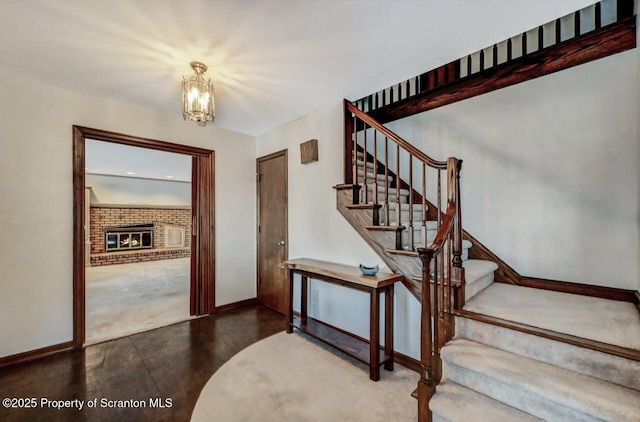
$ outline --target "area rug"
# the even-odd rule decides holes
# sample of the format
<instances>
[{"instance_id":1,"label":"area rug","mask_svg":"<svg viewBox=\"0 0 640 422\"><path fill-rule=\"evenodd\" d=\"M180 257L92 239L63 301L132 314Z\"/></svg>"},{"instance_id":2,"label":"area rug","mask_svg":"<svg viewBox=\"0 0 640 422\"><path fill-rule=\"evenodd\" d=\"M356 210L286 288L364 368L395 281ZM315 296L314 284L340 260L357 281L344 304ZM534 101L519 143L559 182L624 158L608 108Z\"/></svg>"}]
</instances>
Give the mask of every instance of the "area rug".
<instances>
[{"instance_id":1,"label":"area rug","mask_svg":"<svg viewBox=\"0 0 640 422\"><path fill-rule=\"evenodd\" d=\"M417 387L418 374L397 364L392 372L381 369L380 381L376 382L370 381L368 367L297 332L293 334L279 333L252 345L235 356L221 367L206 384L199 397L192 415L191 422L209 422L262 421L266 422L301 421L417 421L417 402L410 394Z\"/></svg>"}]
</instances>

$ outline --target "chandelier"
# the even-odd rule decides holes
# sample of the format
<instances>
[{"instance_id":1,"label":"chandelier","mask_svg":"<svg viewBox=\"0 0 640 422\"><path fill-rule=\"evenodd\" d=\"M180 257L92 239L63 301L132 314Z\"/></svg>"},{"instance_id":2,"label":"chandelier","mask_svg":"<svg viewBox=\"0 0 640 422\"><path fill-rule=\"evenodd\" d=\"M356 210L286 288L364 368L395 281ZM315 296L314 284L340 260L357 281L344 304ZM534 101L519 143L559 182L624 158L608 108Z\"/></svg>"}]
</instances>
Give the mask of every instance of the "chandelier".
<instances>
[{"instance_id":1,"label":"chandelier","mask_svg":"<svg viewBox=\"0 0 640 422\"><path fill-rule=\"evenodd\" d=\"M213 86L210 79L205 80L203 75L208 68L205 64L196 61L189 63L196 73L187 80L183 76L182 88L183 110L183 118L187 121L195 121L200 126L205 126L210 122L214 121L215 104L214 103Z\"/></svg>"}]
</instances>

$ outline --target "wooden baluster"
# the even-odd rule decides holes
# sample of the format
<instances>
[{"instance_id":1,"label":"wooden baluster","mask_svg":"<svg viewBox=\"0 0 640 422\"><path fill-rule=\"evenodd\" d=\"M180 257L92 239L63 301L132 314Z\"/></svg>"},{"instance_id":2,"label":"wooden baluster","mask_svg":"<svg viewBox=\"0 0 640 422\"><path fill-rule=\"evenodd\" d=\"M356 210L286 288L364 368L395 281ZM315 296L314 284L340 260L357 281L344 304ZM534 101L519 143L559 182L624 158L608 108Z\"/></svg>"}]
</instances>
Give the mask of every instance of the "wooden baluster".
<instances>
[{"instance_id":1,"label":"wooden baluster","mask_svg":"<svg viewBox=\"0 0 640 422\"><path fill-rule=\"evenodd\" d=\"M467 61L467 76L470 76L472 73L472 57L473 56L469 55Z\"/></svg>"},{"instance_id":2,"label":"wooden baluster","mask_svg":"<svg viewBox=\"0 0 640 422\"><path fill-rule=\"evenodd\" d=\"M376 92L375 97L375 109L378 109L379 107L379 92Z\"/></svg>"},{"instance_id":3,"label":"wooden baluster","mask_svg":"<svg viewBox=\"0 0 640 422\"><path fill-rule=\"evenodd\" d=\"M538 27L538 51L540 51L543 49L544 39L544 30L542 25Z\"/></svg>"},{"instance_id":4,"label":"wooden baluster","mask_svg":"<svg viewBox=\"0 0 640 422\"><path fill-rule=\"evenodd\" d=\"M385 193L384 197L386 213L386 225L390 225L390 221L389 198L389 164L388 157L389 153L388 146L388 139L385 135L385 180L384 184L385 188Z\"/></svg>"},{"instance_id":5,"label":"wooden baluster","mask_svg":"<svg viewBox=\"0 0 640 422\"><path fill-rule=\"evenodd\" d=\"M353 118L353 132L352 136L353 142L352 160L353 176L353 185L355 186L359 184L359 180L357 172L357 119L354 113Z\"/></svg>"},{"instance_id":6,"label":"wooden baluster","mask_svg":"<svg viewBox=\"0 0 640 422\"><path fill-rule=\"evenodd\" d=\"M555 24L555 30L556 44L561 42L561 34L562 32L561 21L560 19L556 19Z\"/></svg>"},{"instance_id":7,"label":"wooden baluster","mask_svg":"<svg viewBox=\"0 0 640 422\"><path fill-rule=\"evenodd\" d=\"M456 219L456 223L454 229L455 239L453 265L458 268L462 268L462 232L463 232L462 228L460 186L460 175L462 163L462 160L457 160L453 158L448 159L455 167L454 172L455 170L455 185L454 195L457 206ZM464 285L460 288L462 288L464 293Z\"/></svg>"},{"instance_id":8,"label":"wooden baluster","mask_svg":"<svg viewBox=\"0 0 640 422\"><path fill-rule=\"evenodd\" d=\"M452 339L454 334L453 329L452 303L453 297L452 280L453 282L452 259L452 253L453 243L450 238L448 243L447 254L447 260L446 258L448 275L447 280L447 292L446 296L447 302L445 318L447 318L447 337L446 342Z\"/></svg>"},{"instance_id":9,"label":"wooden baluster","mask_svg":"<svg viewBox=\"0 0 640 422\"><path fill-rule=\"evenodd\" d=\"M485 67L484 68L485 62L484 64L485 59L485 55L484 50L481 50L480 53L480 72L484 71Z\"/></svg>"},{"instance_id":10,"label":"wooden baluster","mask_svg":"<svg viewBox=\"0 0 640 422\"><path fill-rule=\"evenodd\" d=\"M396 186L396 225L401 226L401 214L400 191L400 147L396 143L396 178L395 182Z\"/></svg>"},{"instance_id":11,"label":"wooden baluster","mask_svg":"<svg viewBox=\"0 0 640 422\"><path fill-rule=\"evenodd\" d=\"M367 124L363 122L364 126L363 130L364 142L363 159L362 157L363 165L363 174L364 172L363 181L363 185L362 189L364 193L364 204L369 202L368 190L367 169L367 150L368 152L367 143Z\"/></svg>"},{"instance_id":12,"label":"wooden baluster","mask_svg":"<svg viewBox=\"0 0 640 422\"><path fill-rule=\"evenodd\" d=\"M378 179L377 177L378 173L378 169L377 162L378 164L377 153L377 130L374 129L373 131L374 139L373 137L374 149L374 159L373 164L374 166L373 171L374 177L373 184L373 188L374 204L378 205Z\"/></svg>"},{"instance_id":13,"label":"wooden baluster","mask_svg":"<svg viewBox=\"0 0 640 422\"><path fill-rule=\"evenodd\" d=\"M410 89L410 82L411 81L407 80L405 85L406 93L406 97L410 97L411 96Z\"/></svg>"},{"instance_id":14,"label":"wooden baluster","mask_svg":"<svg viewBox=\"0 0 640 422\"><path fill-rule=\"evenodd\" d=\"M386 90L383 90L382 93L382 106L385 106L386 104Z\"/></svg>"},{"instance_id":15,"label":"wooden baluster","mask_svg":"<svg viewBox=\"0 0 640 422\"><path fill-rule=\"evenodd\" d=\"M498 49L497 44L494 44L493 49L493 66L494 68L497 66L498 62Z\"/></svg>"},{"instance_id":16,"label":"wooden baluster","mask_svg":"<svg viewBox=\"0 0 640 422\"><path fill-rule=\"evenodd\" d=\"M437 178L437 197L436 201L437 207L437 225L438 229L440 228L442 220L441 203L441 171L442 170L438 169Z\"/></svg>"},{"instance_id":17,"label":"wooden baluster","mask_svg":"<svg viewBox=\"0 0 640 422\"><path fill-rule=\"evenodd\" d=\"M426 165L424 162L422 165L422 233L424 237L422 244L422 248L427 246L427 214L426 191Z\"/></svg>"},{"instance_id":18,"label":"wooden baluster","mask_svg":"<svg viewBox=\"0 0 640 422\"><path fill-rule=\"evenodd\" d=\"M373 100L372 95L370 95L366 98L368 98L367 103L367 107L368 111L371 111L372 109L372 104Z\"/></svg>"},{"instance_id":19,"label":"wooden baluster","mask_svg":"<svg viewBox=\"0 0 640 422\"><path fill-rule=\"evenodd\" d=\"M455 239L452 263L456 273L460 280L460 284L457 301L457 305L461 310L464 306L465 302L465 281L463 264L462 259L462 235L463 231L462 227L460 185L460 177L462 161L451 157L448 161L448 167L451 166L454 172L453 190L454 192L453 197L456 202L456 218L454 226L454 233Z\"/></svg>"},{"instance_id":20,"label":"wooden baluster","mask_svg":"<svg viewBox=\"0 0 640 422\"><path fill-rule=\"evenodd\" d=\"M522 55L523 57L526 56L527 52L527 35L528 34L524 33L522 35Z\"/></svg>"},{"instance_id":21,"label":"wooden baluster","mask_svg":"<svg viewBox=\"0 0 640 422\"><path fill-rule=\"evenodd\" d=\"M512 59L512 50L513 52L512 40L510 37L507 41L507 62L510 62Z\"/></svg>"},{"instance_id":22,"label":"wooden baluster","mask_svg":"<svg viewBox=\"0 0 640 422\"><path fill-rule=\"evenodd\" d=\"M413 218L413 164L413 158L412 154L409 154L409 250L414 251L415 249L414 233Z\"/></svg>"},{"instance_id":23,"label":"wooden baluster","mask_svg":"<svg viewBox=\"0 0 640 422\"><path fill-rule=\"evenodd\" d=\"M389 92L389 103L392 104L394 103L394 95L393 86L391 86Z\"/></svg>"},{"instance_id":24,"label":"wooden baluster","mask_svg":"<svg viewBox=\"0 0 640 422\"><path fill-rule=\"evenodd\" d=\"M437 69L433 71L432 70L433 80L433 88L437 88L439 85L439 80L438 73Z\"/></svg>"},{"instance_id":25,"label":"wooden baluster","mask_svg":"<svg viewBox=\"0 0 640 422\"><path fill-rule=\"evenodd\" d=\"M579 10L575 12L574 19L574 36L576 37L580 35L581 35L581 15L580 10Z\"/></svg>"},{"instance_id":26,"label":"wooden baluster","mask_svg":"<svg viewBox=\"0 0 640 422\"><path fill-rule=\"evenodd\" d=\"M633 16L634 8L634 0L617 0L616 17L616 22L618 22L625 18Z\"/></svg>"},{"instance_id":27,"label":"wooden baluster","mask_svg":"<svg viewBox=\"0 0 640 422\"><path fill-rule=\"evenodd\" d=\"M420 77L416 75L414 83L415 87L415 94L418 94L420 91Z\"/></svg>"},{"instance_id":28,"label":"wooden baluster","mask_svg":"<svg viewBox=\"0 0 640 422\"><path fill-rule=\"evenodd\" d=\"M599 2L595 4L594 18L595 20L594 26L596 30L601 28L601 3Z\"/></svg>"},{"instance_id":29,"label":"wooden baluster","mask_svg":"<svg viewBox=\"0 0 640 422\"><path fill-rule=\"evenodd\" d=\"M439 347L443 347L447 340L446 335L447 330L446 329L445 318L446 304L445 300L446 292L445 286L447 277L450 277L450 272L445 272L446 261L445 250L448 245L445 244L440 253L440 273L441 275L439 283L440 308L439 312L440 324L440 340ZM450 238L446 241L450 244Z\"/></svg>"}]
</instances>

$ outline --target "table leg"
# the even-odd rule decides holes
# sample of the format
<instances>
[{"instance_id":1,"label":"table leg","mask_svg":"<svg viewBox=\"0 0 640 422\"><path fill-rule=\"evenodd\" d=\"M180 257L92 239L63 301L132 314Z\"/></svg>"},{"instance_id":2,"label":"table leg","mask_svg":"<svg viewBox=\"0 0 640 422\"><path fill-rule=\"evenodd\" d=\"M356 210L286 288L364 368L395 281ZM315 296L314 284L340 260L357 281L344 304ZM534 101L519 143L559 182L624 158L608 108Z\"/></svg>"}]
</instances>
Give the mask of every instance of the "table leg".
<instances>
[{"instance_id":1,"label":"table leg","mask_svg":"<svg viewBox=\"0 0 640 422\"><path fill-rule=\"evenodd\" d=\"M379 327L379 291L373 288L370 292L370 379L377 382L379 379Z\"/></svg>"},{"instance_id":2,"label":"table leg","mask_svg":"<svg viewBox=\"0 0 640 422\"><path fill-rule=\"evenodd\" d=\"M301 279L301 320L303 323L307 323L308 312L307 308L308 304L308 277L302 274Z\"/></svg>"},{"instance_id":3,"label":"table leg","mask_svg":"<svg viewBox=\"0 0 640 422\"><path fill-rule=\"evenodd\" d=\"M394 315L394 307L393 303L394 295L394 286L390 285L384 290L385 300L385 361L384 368L389 371L393 371L394 346L393 337Z\"/></svg>"},{"instance_id":4,"label":"table leg","mask_svg":"<svg viewBox=\"0 0 640 422\"><path fill-rule=\"evenodd\" d=\"M293 309L293 302L294 280L294 271L291 269L289 269L289 280L288 295L287 318L286 333L293 333L293 316L294 318Z\"/></svg>"}]
</instances>

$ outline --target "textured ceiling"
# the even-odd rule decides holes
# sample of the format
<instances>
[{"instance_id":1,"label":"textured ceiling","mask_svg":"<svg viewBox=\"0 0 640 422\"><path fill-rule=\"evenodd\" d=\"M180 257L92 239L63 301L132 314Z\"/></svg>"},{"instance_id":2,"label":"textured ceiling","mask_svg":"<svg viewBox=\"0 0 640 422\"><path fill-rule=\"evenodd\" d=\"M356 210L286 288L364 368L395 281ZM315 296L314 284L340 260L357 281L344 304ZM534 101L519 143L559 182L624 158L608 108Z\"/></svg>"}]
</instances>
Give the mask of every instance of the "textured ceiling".
<instances>
[{"instance_id":1,"label":"textured ceiling","mask_svg":"<svg viewBox=\"0 0 640 422\"><path fill-rule=\"evenodd\" d=\"M189 61L198 60L207 64L216 90L217 126L251 135L258 135L344 98L355 99L453 60L590 4L593 0L261 0L210 1L176 0L0 0L0 74L37 81L181 117L180 102L180 84L183 75L191 75Z\"/></svg>"}]
</instances>

